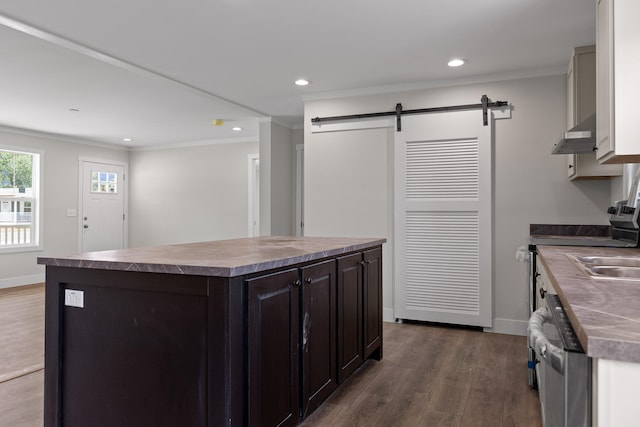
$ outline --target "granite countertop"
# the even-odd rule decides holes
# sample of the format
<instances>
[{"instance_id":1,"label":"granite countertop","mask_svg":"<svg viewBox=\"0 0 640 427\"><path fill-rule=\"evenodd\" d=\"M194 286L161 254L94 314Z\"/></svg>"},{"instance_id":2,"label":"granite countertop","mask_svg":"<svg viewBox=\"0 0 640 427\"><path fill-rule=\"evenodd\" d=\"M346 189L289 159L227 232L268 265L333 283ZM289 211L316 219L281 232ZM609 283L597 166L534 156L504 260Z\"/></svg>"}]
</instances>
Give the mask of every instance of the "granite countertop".
<instances>
[{"instance_id":1,"label":"granite countertop","mask_svg":"<svg viewBox=\"0 0 640 427\"><path fill-rule=\"evenodd\" d=\"M612 230L610 225L568 225L546 224L530 224L530 234L529 243L534 245L583 246L624 247L631 247L636 246L632 243L612 238Z\"/></svg>"},{"instance_id":2,"label":"granite countertop","mask_svg":"<svg viewBox=\"0 0 640 427\"><path fill-rule=\"evenodd\" d=\"M378 246L387 241L383 238L289 237L279 237L271 236L173 245L93 252L57 257L38 257L38 264L66 267L162 273L231 277L278 268Z\"/></svg>"},{"instance_id":3,"label":"granite countertop","mask_svg":"<svg viewBox=\"0 0 640 427\"><path fill-rule=\"evenodd\" d=\"M538 254L566 310L570 320L587 355L591 357L640 363L640 281L616 279L593 278L584 272L566 254L594 256L613 256L640 257L640 248L615 248L564 246L537 246Z\"/></svg>"}]
</instances>

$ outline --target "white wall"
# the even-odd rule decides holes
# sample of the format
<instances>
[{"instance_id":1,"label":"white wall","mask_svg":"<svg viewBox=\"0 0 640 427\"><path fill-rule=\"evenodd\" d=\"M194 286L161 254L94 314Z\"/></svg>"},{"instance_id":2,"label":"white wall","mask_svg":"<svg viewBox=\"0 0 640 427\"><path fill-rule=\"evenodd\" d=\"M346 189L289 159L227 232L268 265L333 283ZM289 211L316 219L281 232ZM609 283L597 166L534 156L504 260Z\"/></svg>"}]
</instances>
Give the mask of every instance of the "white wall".
<instances>
[{"instance_id":1,"label":"white wall","mask_svg":"<svg viewBox=\"0 0 640 427\"><path fill-rule=\"evenodd\" d=\"M67 209L75 209L79 212L78 199L78 172L79 158L82 157L127 162L129 158L128 151L104 148L97 146L74 143L27 134L0 131L0 144L29 150L31 149L44 151L44 156L40 159L44 166L42 194L43 214L42 218L43 236L43 251L36 251L0 254L0 288L35 283L44 281L44 267L36 264L37 257L76 253L78 249L78 217L67 217Z\"/></svg>"},{"instance_id":2,"label":"white wall","mask_svg":"<svg viewBox=\"0 0 640 427\"><path fill-rule=\"evenodd\" d=\"M295 234L294 223L295 219L293 207L295 200L295 180L291 180L295 175L295 147L292 130L277 124L273 123L271 130L272 134L271 139L271 235L291 236Z\"/></svg>"},{"instance_id":3,"label":"white wall","mask_svg":"<svg viewBox=\"0 0 640 427\"><path fill-rule=\"evenodd\" d=\"M248 155L258 153L259 147L257 142L197 146L180 148L130 152L130 247L171 244L244 237L248 236Z\"/></svg>"},{"instance_id":4,"label":"white wall","mask_svg":"<svg viewBox=\"0 0 640 427\"><path fill-rule=\"evenodd\" d=\"M392 186L384 183L394 175L388 137L386 145L381 142L385 137L372 132L369 145L359 136L351 138L347 132L311 134L310 117L392 111L400 101L405 109L436 107L480 102L480 97L485 93L493 100L507 100L513 105L512 119L495 121L494 172L494 329L499 332L523 333L528 315L526 265L516 261L515 250L528 241L529 223L592 224L608 224L606 212L610 196L610 183L606 181L569 182L566 176L566 160L564 156L551 156L550 150L566 124L565 77L560 75L380 95L307 101L305 105L305 227L308 235L365 234L386 237L392 241L386 245L384 265L384 306L387 319L393 307L392 258L393 231L390 205L393 199ZM369 177L369 183L360 179L363 174ZM361 191L347 191L359 187ZM363 135L360 130L352 135Z\"/></svg>"},{"instance_id":5,"label":"white wall","mask_svg":"<svg viewBox=\"0 0 640 427\"><path fill-rule=\"evenodd\" d=\"M289 236L295 234L294 224L295 218L294 212L295 194L295 144L292 130L272 122L262 122L260 128L260 235L264 236L279 235Z\"/></svg>"},{"instance_id":6,"label":"white wall","mask_svg":"<svg viewBox=\"0 0 640 427\"><path fill-rule=\"evenodd\" d=\"M271 202L272 198L271 193L272 189L271 182L271 161L272 145L271 144L272 122L261 122L259 126L259 144L260 166L260 196L259 217L260 227L259 232L261 236L271 236Z\"/></svg>"},{"instance_id":7,"label":"white wall","mask_svg":"<svg viewBox=\"0 0 640 427\"><path fill-rule=\"evenodd\" d=\"M305 221L305 236L337 236L387 238L388 243L383 246L383 297L386 317L392 318L393 289L390 285L393 279L392 260L393 251L392 218L393 207L392 188L392 170L389 151L392 147L388 141L394 140L392 130L387 128L356 131L315 134L305 140Z\"/></svg>"}]
</instances>

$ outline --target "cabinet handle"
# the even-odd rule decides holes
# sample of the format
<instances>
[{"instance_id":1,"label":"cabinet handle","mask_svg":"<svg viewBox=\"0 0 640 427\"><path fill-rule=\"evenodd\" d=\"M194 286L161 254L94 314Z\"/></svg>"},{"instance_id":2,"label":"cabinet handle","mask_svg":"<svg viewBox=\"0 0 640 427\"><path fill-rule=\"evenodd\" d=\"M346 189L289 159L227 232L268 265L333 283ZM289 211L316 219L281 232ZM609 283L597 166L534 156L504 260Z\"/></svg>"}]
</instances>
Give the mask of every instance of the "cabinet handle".
<instances>
[{"instance_id":1,"label":"cabinet handle","mask_svg":"<svg viewBox=\"0 0 640 427\"><path fill-rule=\"evenodd\" d=\"M305 283L310 284L312 282L312 278L307 278L303 281L305 281Z\"/></svg>"},{"instance_id":2,"label":"cabinet handle","mask_svg":"<svg viewBox=\"0 0 640 427\"><path fill-rule=\"evenodd\" d=\"M547 292L544 288L540 288L539 292L542 299L544 299Z\"/></svg>"},{"instance_id":3,"label":"cabinet handle","mask_svg":"<svg viewBox=\"0 0 640 427\"><path fill-rule=\"evenodd\" d=\"M299 280L295 280L292 284L297 287L298 286L302 285L301 284L301 281Z\"/></svg>"},{"instance_id":4,"label":"cabinet handle","mask_svg":"<svg viewBox=\"0 0 640 427\"><path fill-rule=\"evenodd\" d=\"M568 167L569 169L573 168L573 165L569 165Z\"/></svg>"},{"instance_id":5,"label":"cabinet handle","mask_svg":"<svg viewBox=\"0 0 640 427\"><path fill-rule=\"evenodd\" d=\"M363 260L362 260L358 263L363 266L367 263Z\"/></svg>"}]
</instances>

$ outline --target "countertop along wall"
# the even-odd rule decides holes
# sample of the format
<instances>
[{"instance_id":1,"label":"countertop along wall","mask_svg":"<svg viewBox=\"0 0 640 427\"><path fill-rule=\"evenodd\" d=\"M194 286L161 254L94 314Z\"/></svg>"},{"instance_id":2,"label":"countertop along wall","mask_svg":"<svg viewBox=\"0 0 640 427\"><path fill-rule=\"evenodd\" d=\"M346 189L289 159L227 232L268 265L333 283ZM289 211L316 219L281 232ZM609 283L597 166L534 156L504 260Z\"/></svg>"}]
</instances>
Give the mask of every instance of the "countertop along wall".
<instances>
[{"instance_id":1,"label":"countertop along wall","mask_svg":"<svg viewBox=\"0 0 640 427\"><path fill-rule=\"evenodd\" d=\"M305 235L333 235L348 223L351 236L374 235L388 238L385 252L393 254L393 209L388 206L393 200L392 187L387 181L393 178L393 165L387 137L382 131L371 131L371 144L367 146L359 140L350 146L348 132L311 134L311 117L392 111L399 101L405 109L412 109L476 103L484 93L492 100L507 100L513 107L511 119L495 120L493 181L494 259L493 292L494 332L525 334L528 315L527 284L527 265L516 261L515 252L519 246L528 243L529 223L584 224L608 224L606 212L610 197L610 181L570 182L567 178L565 156L554 156L550 154L553 145L566 125L566 76L557 75L375 95L306 101L305 109ZM335 181L350 182L365 172L377 183L375 188L366 187L365 193L351 192L346 194L323 184L329 174L340 177ZM383 268L385 321L393 319L393 264L391 256L385 256ZM342 210L336 215L327 210L319 212L312 210L325 205L340 206L344 204L358 206L357 211ZM342 167L336 162L327 162L347 156L359 160ZM381 155L387 160L380 166L370 167ZM351 218L366 211L371 207L369 217Z\"/></svg>"},{"instance_id":2,"label":"countertop along wall","mask_svg":"<svg viewBox=\"0 0 640 427\"><path fill-rule=\"evenodd\" d=\"M44 268L36 263L36 257L75 253L78 245L78 217L67 217L67 209L75 209L79 212L78 199L78 176L79 158L95 159L128 162L130 153L126 150L105 148L95 145L84 144L39 136L34 133L17 133L0 130L0 145L13 147L18 149L43 151L44 155L41 159L43 166L42 192L43 216L41 225L43 229L43 250L11 253L0 253L0 288L36 283L44 281Z\"/></svg>"}]
</instances>

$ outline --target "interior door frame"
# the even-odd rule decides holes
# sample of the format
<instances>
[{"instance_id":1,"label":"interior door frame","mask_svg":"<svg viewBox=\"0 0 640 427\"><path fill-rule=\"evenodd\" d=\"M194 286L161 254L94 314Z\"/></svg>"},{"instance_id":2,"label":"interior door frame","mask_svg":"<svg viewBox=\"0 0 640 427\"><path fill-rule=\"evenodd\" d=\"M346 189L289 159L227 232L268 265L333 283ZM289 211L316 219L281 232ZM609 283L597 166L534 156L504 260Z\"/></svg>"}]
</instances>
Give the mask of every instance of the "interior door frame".
<instances>
[{"instance_id":1,"label":"interior door frame","mask_svg":"<svg viewBox=\"0 0 640 427\"><path fill-rule=\"evenodd\" d=\"M256 237L260 236L260 157L258 153L247 154L248 168L248 216L247 233L248 237Z\"/></svg>"},{"instance_id":2,"label":"interior door frame","mask_svg":"<svg viewBox=\"0 0 640 427\"><path fill-rule=\"evenodd\" d=\"M304 144L297 144L296 148L296 209L295 217L296 225L295 223L296 236L304 236Z\"/></svg>"},{"instance_id":3,"label":"interior door frame","mask_svg":"<svg viewBox=\"0 0 640 427\"><path fill-rule=\"evenodd\" d=\"M83 178L84 164L89 162L92 163L99 163L111 165L120 166L124 168L124 177L122 185L123 193L123 207L124 211L123 232L123 247L128 249L129 229L129 204L128 200L129 186L129 175L128 162L79 156L78 161L78 208L76 212L77 220L77 248L78 252L82 252L83 242L83 221L82 221L84 205L83 204Z\"/></svg>"}]
</instances>

